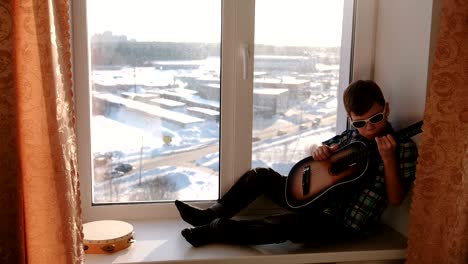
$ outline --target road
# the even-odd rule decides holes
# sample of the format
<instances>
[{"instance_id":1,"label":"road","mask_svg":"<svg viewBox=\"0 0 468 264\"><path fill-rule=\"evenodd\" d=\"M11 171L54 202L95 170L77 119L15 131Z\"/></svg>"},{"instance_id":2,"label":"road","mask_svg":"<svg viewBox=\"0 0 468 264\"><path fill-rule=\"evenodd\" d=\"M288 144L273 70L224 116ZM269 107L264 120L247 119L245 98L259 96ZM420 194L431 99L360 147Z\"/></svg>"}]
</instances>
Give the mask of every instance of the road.
<instances>
[{"instance_id":1,"label":"road","mask_svg":"<svg viewBox=\"0 0 468 264\"><path fill-rule=\"evenodd\" d=\"M184 166L193 167L196 160L206 155L214 153L219 151L219 144L213 144L207 146L196 149L192 149L188 151L184 152L178 152L170 155L157 157L151 159L147 159L142 162L142 170L148 170L153 169L157 167L164 166ZM283 135L292 135L297 134L302 132L306 129L310 129L310 122L306 122L301 125L293 125L283 128L279 130L265 130L259 133L256 133L255 136L258 139L255 141L272 138L276 136ZM321 125L330 125L332 121L336 120L336 116L325 119ZM133 164L134 168L139 169L139 162L136 162Z\"/></svg>"}]
</instances>

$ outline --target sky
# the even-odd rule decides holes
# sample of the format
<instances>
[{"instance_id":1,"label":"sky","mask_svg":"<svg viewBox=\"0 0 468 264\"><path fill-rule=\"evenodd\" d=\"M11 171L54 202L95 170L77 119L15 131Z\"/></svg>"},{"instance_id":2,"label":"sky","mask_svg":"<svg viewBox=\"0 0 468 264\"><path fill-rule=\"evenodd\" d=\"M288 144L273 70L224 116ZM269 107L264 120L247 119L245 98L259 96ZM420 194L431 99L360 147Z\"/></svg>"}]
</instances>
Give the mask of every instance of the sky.
<instances>
[{"instance_id":1,"label":"sky","mask_svg":"<svg viewBox=\"0 0 468 264\"><path fill-rule=\"evenodd\" d=\"M110 31L115 35L126 35L128 39L134 39L138 41L149 41L202 42L219 43L221 31L221 0L88 0L87 4L88 8L88 29L91 34ZM322 46L340 46L343 9L343 0L256 0L255 40L257 44Z\"/></svg>"}]
</instances>

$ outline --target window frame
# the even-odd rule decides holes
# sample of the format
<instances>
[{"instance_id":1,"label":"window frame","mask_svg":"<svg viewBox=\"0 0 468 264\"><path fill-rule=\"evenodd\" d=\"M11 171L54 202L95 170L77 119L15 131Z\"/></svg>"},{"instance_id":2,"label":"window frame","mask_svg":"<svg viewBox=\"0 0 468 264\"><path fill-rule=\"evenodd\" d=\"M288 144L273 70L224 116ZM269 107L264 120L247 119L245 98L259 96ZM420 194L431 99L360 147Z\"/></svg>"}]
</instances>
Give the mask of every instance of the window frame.
<instances>
[{"instance_id":1,"label":"window frame","mask_svg":"<svg viewBox=\"0 0 468 264\"><path fill-rule=\"evenodd\" d=\"M255 0L222 0L222 25L221 84L223 88L221 94L221 107L220 172L220 195L226 192L231 185L247 170L251 168L252 141L253 63L254 25ZM90 101L89 52L89 43L86 20L86 1L71 1L72 18L71 22L72 26L73 72L75 94L78 150L77 154L80 179L80 184L82 215L85 222L106 219L133 219L166 218L178 217L178 213L173 203L129 203L105 205L92 205L92 164L89 155L91 151L90 141L91 137L90 125L91 111ZM370 30L365 26L359 32L360 24L375 23L375 10L376 4L371 0L345 0L342 33L342 47L349 47L341 49L340 82L338 89L338 98L342 98L342 92L357 71L364 72L370 75L373 70L374 31ZM347 117L340 99L337 114L336 131L343 131L346 127ZM197 206L206 207L213 203L211 201L197 202ZM242 60L242 51L248 49L247 62ZM251 71L244 77L244 67ZM356 13L360 14L360 19L356 19ZM352 42L360 44L359 49ZM364 12L359 13L358 8Z\"/></svg>"}]
</instances>

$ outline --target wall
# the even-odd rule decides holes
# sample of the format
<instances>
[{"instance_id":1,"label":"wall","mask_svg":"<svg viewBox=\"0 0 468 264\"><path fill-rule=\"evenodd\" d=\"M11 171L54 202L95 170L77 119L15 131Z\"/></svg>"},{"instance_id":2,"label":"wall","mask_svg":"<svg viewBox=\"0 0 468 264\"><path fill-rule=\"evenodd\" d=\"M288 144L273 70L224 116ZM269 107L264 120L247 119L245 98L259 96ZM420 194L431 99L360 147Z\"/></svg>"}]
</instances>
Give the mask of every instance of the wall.
<instances>
[{"instance_id":1,"label":"wall","mask_svg":"<svg viewBox=\"0 0 468 264\"><path fill-rule=\"evenodd\" d=\"M390 119L397 130L422 119L424 111L426 91L428 84L431 53L434 47L430 44L435 38L438 27L439 0L380 0L377 8L376 35L374 79L382 88L385 96L390 104ZM384 221L403 234L407 235L409 219L410 195L401 207L391 208L384 214ZM419 137L415 136L415 141L419 143Z\"/></svg>"}]
</instances>

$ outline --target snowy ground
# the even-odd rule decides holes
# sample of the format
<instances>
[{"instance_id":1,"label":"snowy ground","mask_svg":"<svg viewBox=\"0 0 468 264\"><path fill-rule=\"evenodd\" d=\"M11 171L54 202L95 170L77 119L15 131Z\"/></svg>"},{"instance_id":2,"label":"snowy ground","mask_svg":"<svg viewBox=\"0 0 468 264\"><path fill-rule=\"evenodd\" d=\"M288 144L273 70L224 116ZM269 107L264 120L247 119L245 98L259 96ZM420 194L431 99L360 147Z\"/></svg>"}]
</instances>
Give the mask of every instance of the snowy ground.
<instances>
[{"instance_id":1,"label":"snowy ground","mask_svg":"<svg viewBox=\"0 0 468 264\"><path fill-rule=\"evenodd\" d=\"M187 200L213 200L218 198L219 176L218 178L219 152L201 156L192 166L164 166L142 171L136 168L122 176L94 182L94 198L96 202L116 202L137 201L170 200L178 199ZM94 116L93 121L93 135L92 144L94 153L117 152L118 159L112 162L137 162L141 156L145 159L160 155L182 151L189 151L213 142L217 143L216 133L210 130L218 129L215 124L205 125L206 129L191 128L187 131L181 130L164 132L186 138L182 140L176 138L170 146L165 145L161 138L142 128L138 128L101 116ZM318 144L336 134L327 127L323 127L314 131L306 130L302 134L280 136L253 143L253 150L252 167L271 167L286 176L294 163L310 154L309 150L310 144ZM271 130L277 129L274 125L283 126L285 121L272 122Z\"/></svg>"},{"instance_id":2,"label":"snowy ground","mask_svg":"<svg viewBox=\"0 0 468 264\"><path fill-rule=\"evenodd\" d=\"M219 136L219 122L206 120L202 123L190 125L183 129L150 115L142 115L125 107L115 107L105 113L106 116L98 115L92 117L92 152L94 156L111 157L109 163L94 168L94 202L118 202L164 200L212 200L218 198L219 187L219 154L217 149L205 151L195 160L187 158L179 162L169 155L177 154L181 157L190 152L207 149L212 145L218 144ZM298 131L289 130L293 127L314 120L321 110L328 109L336 112L336 86L313 96L287 111L283 115L270 118L263 118L256 116L253 125L255 137L262 137L253 143L252 167L270 167L286 176L294 164L310 154L310 144L317 144L335 135L334 124L327 123L315 130L308 128ZM99 70L93 71L92 81L108 87L120 85L135 85L130 92L142 95L149 91L138 86L138 84L144 87L175 85L179 85L178 94L188 85L175 77L199 77L219 70L219 59L207 58L197 70L184 70L168 71L156 70L152 67L123 68L118 70ZM134 169L122 175L108 176L118 163L128 163L133 165ZM163 158L172 159L159 162L157 166L140 166L141 162L153 162ZM170 139L170 144L164 142L163 138Z\"/></svg>"}]
</instances>

